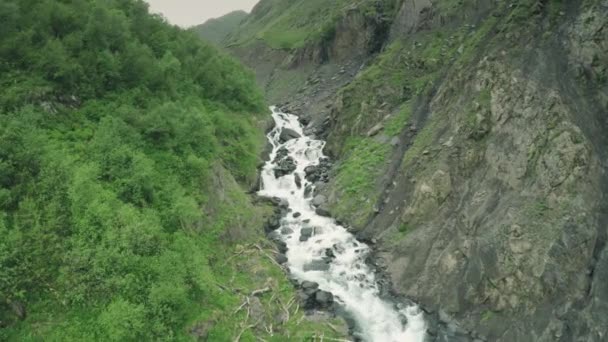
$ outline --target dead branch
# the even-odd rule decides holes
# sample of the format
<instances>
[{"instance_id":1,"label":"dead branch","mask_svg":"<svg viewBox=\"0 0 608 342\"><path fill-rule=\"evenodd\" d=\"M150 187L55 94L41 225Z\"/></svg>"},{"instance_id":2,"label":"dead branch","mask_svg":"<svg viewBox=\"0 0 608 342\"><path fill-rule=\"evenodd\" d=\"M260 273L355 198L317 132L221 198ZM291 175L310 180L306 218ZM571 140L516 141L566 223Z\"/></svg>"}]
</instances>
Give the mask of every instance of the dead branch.
<instances>
[{"instance_id":1,"label":"dead branch","mask_svg":"<svg viewBox=\"0 0 608 342\"><path fill-rule=\"evenodd\" d=\"M335 332L337 333L341 333L340 332L337 327L336 327L330 323L328 322L325 323Z\"/></svg>"},{"instance_id":2,"label":"dead branch","mask_svg":"<svg viewBox=\"0 0 608 342\"><path fill-rule=\"evenodd\" d=\"M304 315L303 314L297 322L296 321L296 326L300 325L301 321L302 322L306 316Z\"/></svg>"},{"instance_id":3,"label":"dead branch","mask_svg":"<svg viewBox=\"0 0 608 342\"><path fill-rule=\"evenodd\" d=\"M263 254L269 259L277 266L281 268L283 267L271 256L264 250L258 245L256 244L254 244L254 248L255 247Z\"/></svg>"},{"instance_id":4,"label":"dead branch","mask_svg":"<svg viewBox=\"0 0 608 342\"><path fill-rule=\"evenodd\" d=\"M253 325L250 325L243 327L237 336L235 337L234 342L240 342L240 339L243 333L247 330L255 327L255 325L251 324Z\"/></svg>"},{"instance_id":5,"label":"dead branch","mask_svg":"<svg viewBox=\"0 0 608 342\"><path fill-rule=\"evenodd\" d=\"M247 300L246 302L245 300L234 312L233 314L235 314L239 312L244 306L248 304Z\"/></svg>"},{"instance_id":6,"label":"dead branch","mask_svg":"<svg viewBox=\"0 0 608 342\"><path fill-rule=\"evenodd\" d=\"M353 342L353 341L345 339L339 339L335 338L325 337L325 339L329 341L340 342Z\"/></svg>"},{"instance_id":7,"label":"dead branch","mask_svg":"<svg viewBox=\"0 0 608 342\"><path fill-rule=\"evenodd\" d=\"M271 288L269 287L264 287L266 288L259 289L252 291L250 296L257 296L271 291Z\"/></svg>"}]
</instances>

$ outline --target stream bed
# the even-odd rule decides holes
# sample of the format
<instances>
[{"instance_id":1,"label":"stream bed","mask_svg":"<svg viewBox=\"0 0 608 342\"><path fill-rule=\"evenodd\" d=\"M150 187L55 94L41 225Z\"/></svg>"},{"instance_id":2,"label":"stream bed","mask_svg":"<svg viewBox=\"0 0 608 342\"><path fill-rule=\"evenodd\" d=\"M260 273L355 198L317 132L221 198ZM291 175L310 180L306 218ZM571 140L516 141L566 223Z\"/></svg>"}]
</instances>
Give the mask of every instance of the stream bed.
<instances>
[{"instance_id":1,"label":"stream bed","mask_svg":"<svg viewBox=\"0 0 608 342\"><path fill-rule=\"evenodd\" d=\"M274 232L286 246L287 266L292 276L300 282L303 288L314 288L318 300L330 300L338 304L355 324L354 336L364 341L373 342L423 342L426 334L426 325L423 312L416 305L406 306L393 303L381 298L375 272L365 261L370 252L370 247L359 241L345 228L332 219L326 211L313 205L314 184L306 178L307 172L321 164L326 158L322 152L326 142L306 136L297 116L281 112L272 106L272 115L276 125L267 135L272 147L269 161L262 168L260 196L276 198L286 202L290 212L281 220L279 228ZM276 172L287 168L288 172Z\"/></svg>"}]
</instances>

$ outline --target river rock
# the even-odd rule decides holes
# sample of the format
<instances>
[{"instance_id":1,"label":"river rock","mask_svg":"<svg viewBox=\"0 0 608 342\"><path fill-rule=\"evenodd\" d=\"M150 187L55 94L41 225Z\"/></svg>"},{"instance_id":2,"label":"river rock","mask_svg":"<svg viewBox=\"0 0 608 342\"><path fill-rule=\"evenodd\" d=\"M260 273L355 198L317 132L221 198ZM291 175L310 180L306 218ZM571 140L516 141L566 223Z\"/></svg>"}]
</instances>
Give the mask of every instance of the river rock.
<instances>
[{"instance_id":1,"label":"river rock","mask_svg":"<svg viewBox=\"0 0 608 342\"><path fill-rule=\"evenodd\" d=\"M316 292L315 297L315 301L322 307L327 307L331 305L333 303L334 299L333 294L329 292L320 290Z\"/></svg>"},{"instance_id":2,"label":"river rock","mask_svg":"<svg viewBox=\"0 0 608 342\"><path fill-rule=\"evenodd\" d=\"M292 234L294 231L290 228L285 227L281 229L281 234L286 235Z\"/></svg>"},{"instance_id":3,"label":"river rock","mask_svg":"<svg viewBox=\"0 0 608 342\"><path fill-rule=\"evenodd\" d=\"M326 261L322 260L314 260L309 263L305 265L304 265L303 269L305 272L308 271L324 271L329 270L330 266Z\"/></svg>"},{"instance_id":4,"label":"river rock","mask_svg":"<svg viewBox=\"0 0 608 342\"><path fill-rule=\"evenodd\" d=\"M276 216L272 216L268 221L265 226L265 232L268 233L269 233L279 228L280 226L280 218Z\"/></svg>"},{"instance_id":5,"label":"river rock","mask_svg":"<svg viewBox=\"0 0 608 342\"><path fill-rule=\"evenodd\" d=\"M293 158L289 156L280 161L274 169L274 174L276 178L278 178L289 174L295 171L297 167L295 162Z\"/></svg>"},{"instance_id":6,"label":"river rock","mask_svg":"<svg viewBox=\"0 0 608 342\"><path fill-rule=\"evenodd\" d=\"M307 281L303 281L300 285L304 292L313 293L317 290L319 286L318 283L314 282Z\"/></svg>"},{"instance_id":7,"label":"river rock","mask_svg":"<svg viewBox=\"0 0 608 342\"><path fill-rule=\"evenodd\" d=\"M294 219L295 218L301 217L302 214L299 212L297 212L292 215Z\"/></svg>"},{"instance_id":8,"label":"river rock","mask_svg":"<svg viewBox=\"0 0 608 342\"><path fill-rule=\"evenodd\" d=\"M328 158L324 158L320 160L319 165L313 165L305 168L306 179L311 182L314 183L319 181L326 182L329 180L329 171L333 165Z\"/></svg>"},{"instance_id":9,"label":"river rock","mask_svg":"<svg viewBox=\"0 0 608 342\"><path fill-rule=\"evenodd\" d=\"M298 120L302 126L307 126L311 121L312 120L308 117L304 116L300 116L298 119Z\"/></svg>"},{"instance_id":10,"label":"river rock","mask_svg":"<svg viewBox=\"0 0 608 342\"><path fill-rule=\"evenodd\" d=\"M327 198L323 195L316 195L312 201L313 206L318 207L319 207L327 203Z\"/></svg>"},{"instance_id":11,"label":"river rock","mask_svg":"<svg viewBox=\"0 0 608 342\"><path fill-rule=\"evenodd\" d=\"M285 254L286 253L288 249L287 245L284 241L280 240L281 241L275 241L275 243L277 246L278 251L283 254Z\"/></svg>"},{"instance_id":12,"label":"river rock","mask_svg":"<svg viewBox=\"0 0 608 342\"><path fill-rule=\"evenodd\" d=\"M281 143L284 143L290 140L300 138L301 136L300 134L293 130L288 128L283 128L282 130L279 138Z\"/></svg>"},{"instance_id":13,"label":"river rock","mask_svg":"<svg viewBox=\"0 0 608 342\"><path fill-rule=\"evenodd\" d=\"M304 195L305 197L309 197L312 192L312 188L311 185L307 185L305 188Z\"/></svg>"},{"instance_id":14,"label":"river rock","mask_svg":"<svg viewBox=\"0 0 608 342\"><path fill-rule=\"evenodd\" d=\"M276 263L282 264L286 263L288 260L288 258L283 254L277 254L277 257L276 255L275 260L278 262Z\"/></svg>"},{"instance_id":15,"label":"river rock","mask_svg":"<svg viewBox=\"0 0 608 342\"><path fill-rule=\"evenodd\" d=\"M306 179L312 182L318 181L320 168L318 165L311 165L313 166L309 166L304 169L306 177Z\"/></svg>"},{"instance_id":16,"label":"river rock","mask_svg":"<svg viewBox=\"0 0 608 342\"><path fill-rule=\"evenodd\" d=\"M301 231L300 241L305 241L312 237L313 233L313 228L308 228L308 227L306 228L302 228ZM304 240L301 239L305 238L304 239Z\"/></svg>"},{"instance_id":17,"label":"river rock","mask_svg":"<svg viewBox=\"0 0 608 342\"><path fill-rule=\"evenodd\" d=\"M331 217L331 214L328 208L324 206L322 206L317 208L316 207L315 213L318 215L326 217Z\"/></svg>"}]
</instances>

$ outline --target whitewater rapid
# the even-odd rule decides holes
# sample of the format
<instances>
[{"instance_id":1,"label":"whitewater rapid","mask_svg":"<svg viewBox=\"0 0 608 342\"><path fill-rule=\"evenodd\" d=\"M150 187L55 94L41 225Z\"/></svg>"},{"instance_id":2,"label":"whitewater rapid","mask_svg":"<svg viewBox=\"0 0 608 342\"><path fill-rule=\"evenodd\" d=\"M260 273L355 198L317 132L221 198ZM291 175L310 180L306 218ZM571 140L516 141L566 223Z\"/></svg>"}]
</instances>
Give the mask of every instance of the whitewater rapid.
<instances>
[{"instance_id":1,"label":"whitewater rapid","mask_svg":"<svg viewBox=\"0 0 608 342\"><path fill-rule=\"evenodd\" d=\"M272 114L276 126L267 136L273 148L269 160L265 165L261 174L261 188L259 195L267 197L276 197L288 202L291 213L282 219L280 228L281 238L287 245L287 265L292 275L298 280L318 283L319 289L332 293L334 298L357 323L356 335L365 341L372 342L422 342L425 338L426 327L422 311L415 306L401 308L380 298L380 294L374 271L364 262L370 251L368 246L360 242L343 227L330 218L317 215L311 202L315 187L305 179L305 167L317 165L324 156L323 151L325 141L311 139L305 135L297 116L281 112L272 106ZM276 179L274 170L277 166L275 160L277 153L282 147L286 148L296 164L296 171ZM327 249L331 249L335 258L331 259L328 270L310 270L311 262L326 260ZM281 143L280 134L285 127L298 133L302 137ZM300 241L302 228L313 228L314 234L306 241ZM296 181L296 173L301 183L299 187ZM294 219L293 212L302 214ZM307 186L314 189L306 192Z\"/></svg>"}]
</instances>

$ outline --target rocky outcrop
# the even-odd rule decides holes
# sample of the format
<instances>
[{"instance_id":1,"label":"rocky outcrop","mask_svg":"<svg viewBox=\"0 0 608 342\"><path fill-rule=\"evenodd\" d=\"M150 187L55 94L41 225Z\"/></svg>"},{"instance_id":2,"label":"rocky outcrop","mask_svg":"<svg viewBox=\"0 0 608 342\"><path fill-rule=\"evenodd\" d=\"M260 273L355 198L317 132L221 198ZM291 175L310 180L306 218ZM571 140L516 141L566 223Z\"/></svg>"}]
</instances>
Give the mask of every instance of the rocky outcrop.
<instances>
[{"instance_id":1,"label":"rocky outcrop","mask_svg":"<svg viewBox=\"0 0 608 342\"><path fill-rule=\"evenodd\" d=\"M355 54L350 63L348 54L332 51L331 55L349 68L342 74L316 66L299 85L308 89L291 93L289 107L304 112L314 108L318 116L309 119L314 128L326 121L329 152L338 165L323 172L322 184L316 191L318 209L327 215L338 211L366 241L375 240L376 264L385 269L396 293L411 298L445 322L451 321L489 341L604 341L608 335L608 227L608 79L608 2L599 0L577 2L523 1L503 6L488 0L461 3L403 0L390 20L390 41L375 60ZM366 173L352 175L348 190L337 182L359 146L379 144L368 157L375 161ZM355 13L341 29L343 42L352 41L359 51L370 34ZM319 171L307 169L307 178L319 180ZM336 83L324 89L324 81L335 77ZM359 27L359 35L352 35L346 27ZM308 69L296 63L291 71ZM337 51L347 50L347 44L339 44ZM375 178L368 182L367 173Z\"/></svg>"}]
</instances>

